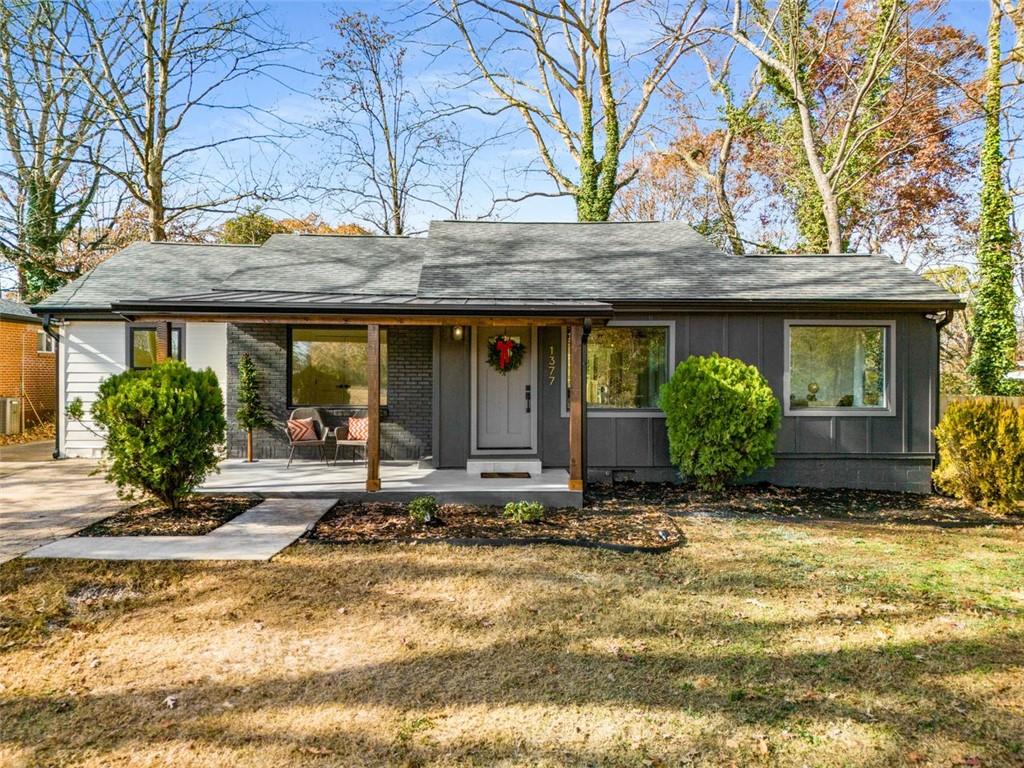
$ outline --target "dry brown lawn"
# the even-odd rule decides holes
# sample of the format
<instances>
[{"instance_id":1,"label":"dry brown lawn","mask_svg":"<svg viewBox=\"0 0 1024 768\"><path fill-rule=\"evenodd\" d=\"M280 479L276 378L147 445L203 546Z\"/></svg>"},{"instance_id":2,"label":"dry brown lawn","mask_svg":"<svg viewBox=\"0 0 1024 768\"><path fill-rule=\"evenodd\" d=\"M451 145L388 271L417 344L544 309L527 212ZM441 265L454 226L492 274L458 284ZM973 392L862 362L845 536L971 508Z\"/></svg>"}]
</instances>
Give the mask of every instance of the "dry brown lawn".
<instances>
[{"instance_id":1,"label":"dry brown lawn","mask_svg":"<svg viewBox=\"0 0 1024 768\"><path fill-rule=\"evenodd\" d=\"M0 765L173 766L391 765L1024 766L1024 530L1019 526L949 528L836 521L723 520L697 517L678 520L689 544L666 555L627 555L551 547L459 549L442 545L296 545L269 564L103 564L15 561L0 567Z\"/></svg>"}]
</instances>

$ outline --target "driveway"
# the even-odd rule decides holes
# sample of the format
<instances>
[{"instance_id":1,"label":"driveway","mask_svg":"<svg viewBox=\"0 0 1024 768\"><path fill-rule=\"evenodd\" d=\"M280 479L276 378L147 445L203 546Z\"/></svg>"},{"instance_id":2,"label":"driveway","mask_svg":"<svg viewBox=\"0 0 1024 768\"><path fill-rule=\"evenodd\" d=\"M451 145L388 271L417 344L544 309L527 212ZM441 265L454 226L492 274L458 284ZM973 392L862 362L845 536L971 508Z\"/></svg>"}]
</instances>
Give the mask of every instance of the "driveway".
<instances>
[{"instance_id":1,"label":"driveway","mask_svg":"<svg viewBox=\"0 0 1024 768\"><path fill-rule=\"evenodd\" d=\"M17 460L24 458L41 458L39 444L29 444L24 446L6 446L0 449L0 562L5 562L45 543L68 536L98 520L110 515L122 506L112 487L99 476L89 476L96 467L96 462L82 459L48 460Z\"/></svg>"}]
</instances>

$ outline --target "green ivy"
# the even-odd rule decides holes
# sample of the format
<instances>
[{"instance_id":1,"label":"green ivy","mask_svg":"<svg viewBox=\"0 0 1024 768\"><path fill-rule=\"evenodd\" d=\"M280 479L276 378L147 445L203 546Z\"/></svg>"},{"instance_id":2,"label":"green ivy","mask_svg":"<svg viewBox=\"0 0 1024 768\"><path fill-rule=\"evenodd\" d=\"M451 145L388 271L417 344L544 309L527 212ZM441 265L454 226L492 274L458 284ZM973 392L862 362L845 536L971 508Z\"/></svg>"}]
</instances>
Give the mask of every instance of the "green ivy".
<instances>
[{"instance_id":1,"label":"green ivy","mask_svg":"<svg viewBox=\"0 0 1024 768\"><path fill-rule=\"evenodd\" d=\"M1008 380L1004 376L1014 368L1017 337L1015 314L1016 297L1013 282L1012 248L1014 239L1010 224L1012 206L1003 175L1004 158L1001 147L1001 52L999 39L1001 14L994 10L988 32L989 51L988 56L985 126L981 154L981 193L977 258L979 274L975 297L972 327L973 345L968 371L975 394L991 395L1010 394L1020 391L1019 383Z\"/></svg>"}]
</instances>

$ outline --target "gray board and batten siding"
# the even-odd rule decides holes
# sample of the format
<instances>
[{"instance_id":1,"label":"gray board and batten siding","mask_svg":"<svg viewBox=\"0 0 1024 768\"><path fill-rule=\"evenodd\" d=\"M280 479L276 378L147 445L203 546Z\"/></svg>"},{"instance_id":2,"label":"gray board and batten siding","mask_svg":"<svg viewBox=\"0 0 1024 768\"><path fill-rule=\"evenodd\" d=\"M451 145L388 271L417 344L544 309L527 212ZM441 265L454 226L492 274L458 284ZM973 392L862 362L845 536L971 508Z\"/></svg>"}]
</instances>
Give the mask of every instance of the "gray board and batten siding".
<instances>
[{"instance_id":1,"label":"gray board and batten siding","mask_svg":"<svg viewBox=\"0 0 1024 768\"><path fill-rule=\"evenodd\" d=\"M782 402L785 359L785 322L792 320L893 322L891 412L783 416L777 442L775 466L750 478L785 485L870 488L922 492L929 492L934 446L931 430L934 422L938 333L935 322L920 313L883 314L763 313L699 313L616 314L616 322L643 321L674 324L674 364L692 355L718 354L738 358L759 368ZM658 413L598 412L591 408L587 422L588 477L593 481L624 479L670 482L678 476L669 462L664 416ZM435 353L434 443L436 464L441 468L463 467L470 456L470 344L439 333ZM568 465L568 417L564 409L565 371L565 332L559 327L539 329L536 391L539 414L538 454L545 466ZM557 357L554 380L548 375L552 350Z\"/></svg>"}]
</instances>

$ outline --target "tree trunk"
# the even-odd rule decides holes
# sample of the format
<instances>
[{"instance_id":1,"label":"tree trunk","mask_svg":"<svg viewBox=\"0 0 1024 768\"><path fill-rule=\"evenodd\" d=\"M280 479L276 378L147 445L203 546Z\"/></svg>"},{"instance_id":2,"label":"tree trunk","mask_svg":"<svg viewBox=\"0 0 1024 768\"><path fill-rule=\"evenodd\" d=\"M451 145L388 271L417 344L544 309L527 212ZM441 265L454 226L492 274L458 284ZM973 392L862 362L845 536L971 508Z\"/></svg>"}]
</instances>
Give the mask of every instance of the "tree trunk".
<instances>
[{"instance_id":1,"label":"tree trunk","mask_svg":"<svg viewBox=\"0 0 1024 768\"><path fill-rule=\"evenodd\" d=\"M800 82L794 82L794 96L797 104L804 152L813 180L821 198L822 214L828 232L828 251L831 255L844 253L843 240L839 217L839 208L835 193L828 179L819 157L811 115Z\"/></svg>"},{"instance_id":2,"label":"tree trunk","mask_svg":"<svg viewBox=\"0 0 1024 768\"><path fill-rule=\"evenodd\" d=\"M716 175L713 185L717 203L722 220L722 225L734 254L743 255L745 251L743 241L739 234L734 214L724 186L724 180Z\"/></svg>"},{"instance_id":3,"label":"tree trunk","mask_svg":"<svg viewBox=\"0 0 1024 768\"><path fill-rule=\"evenodd\" d=\"M253 432L251 429L247 431L247 463L254 463L253 450Z\"/></svg>"},{"instance_id":4,"label":"tree trunk","mask_svg":"<svg viewBox=\"0 0 1024 768\"><path fill-rule=\"evenodd\" d=\"M151 241L166 241L166 227L165 222L166 212L163 197L163 181L161 172L157 170L150 170L146 175L146 185L148 189L150 198L149 213L150 235Z\"/></svg>"}]
</instances>

